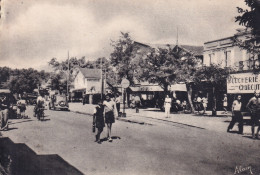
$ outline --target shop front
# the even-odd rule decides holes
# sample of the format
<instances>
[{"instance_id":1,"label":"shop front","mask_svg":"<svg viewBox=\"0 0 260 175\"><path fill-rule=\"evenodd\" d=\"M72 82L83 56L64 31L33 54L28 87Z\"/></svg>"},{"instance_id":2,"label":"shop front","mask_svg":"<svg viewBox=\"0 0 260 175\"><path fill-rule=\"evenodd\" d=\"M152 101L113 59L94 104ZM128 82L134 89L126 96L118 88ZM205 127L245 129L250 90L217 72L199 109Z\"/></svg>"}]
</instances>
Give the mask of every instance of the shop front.
<instances>
[{"instance_id":1,"label":"shop front","mask_svg":"<svg viewBox=\"0 0 260 175\"><path fill-rule=\"evenodd\" d=\"M159 98L160 94L162 94L163 90L160 85L151 85L147 84L149 85L142 85L131 87L130 88L131 91L130 96L130 101L133 101L135 95L140 96L141 101L141 105L144 107L156 107L156 103L158 98Z\"/></svg>"},{"instance_id":2,"label":"shop front","mask_svg":"<svg viewBox=\"0 0 260 175\"><path fill-rule=\"evenodd\" d=\"M255 74L251 72L247 72L249 73L240 73L230 74L230 75L227 79L227 92L230 96L233 102L233 100L238 96L236 95L241 95L242 97L242 110L246 112L246 108L245 107L249 100L254 96L254 92L256 91L260 91L260 76L259 74Z\"/></svg>"}]
</instances>

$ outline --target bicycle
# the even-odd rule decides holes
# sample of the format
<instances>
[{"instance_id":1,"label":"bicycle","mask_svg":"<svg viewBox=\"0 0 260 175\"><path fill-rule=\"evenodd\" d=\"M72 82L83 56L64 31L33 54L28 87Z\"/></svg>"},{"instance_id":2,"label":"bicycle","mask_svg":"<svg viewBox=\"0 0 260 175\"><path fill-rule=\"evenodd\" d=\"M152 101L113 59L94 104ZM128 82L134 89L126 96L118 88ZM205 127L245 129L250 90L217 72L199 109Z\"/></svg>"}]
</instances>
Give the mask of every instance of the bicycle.
<instances>
[{"instance_id":1,"label":"bicycle","mask_svg":"<svg viewBox=\"0 0 260 175\"><path fill-rule=\"evenodd\" d=\"M39 121L45 120L44 119L44 108L37 108L36 112L36 116Z\"/></svg>"}]
</instances>

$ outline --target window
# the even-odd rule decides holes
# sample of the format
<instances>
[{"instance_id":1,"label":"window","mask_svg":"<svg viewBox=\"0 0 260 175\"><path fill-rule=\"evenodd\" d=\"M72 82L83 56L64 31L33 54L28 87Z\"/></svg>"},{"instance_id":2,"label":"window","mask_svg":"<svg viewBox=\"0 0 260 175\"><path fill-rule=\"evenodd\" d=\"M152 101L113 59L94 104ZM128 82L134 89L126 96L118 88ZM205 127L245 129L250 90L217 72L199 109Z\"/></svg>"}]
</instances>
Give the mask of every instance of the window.
<instances>
[{"instance_id":1,"label":"window","mask_svg":"<svg viewBox=\"0 0 260 175\"><path fill-rule=\"evenodd\" d=\"M232 65L230 64L231 58L231 51L225 51L225 67Z\"/></svg>"},{"instance_id":2,"label":"window","mask_svg":"<svg viewBox=\"0 0 260 175\"><path fill-rule=\"evenodd\" d=\"M209 64L211 65L213 60L214 54L215 53L211 53L210 55L209 53Z\"/></svg>"}]
</instances>

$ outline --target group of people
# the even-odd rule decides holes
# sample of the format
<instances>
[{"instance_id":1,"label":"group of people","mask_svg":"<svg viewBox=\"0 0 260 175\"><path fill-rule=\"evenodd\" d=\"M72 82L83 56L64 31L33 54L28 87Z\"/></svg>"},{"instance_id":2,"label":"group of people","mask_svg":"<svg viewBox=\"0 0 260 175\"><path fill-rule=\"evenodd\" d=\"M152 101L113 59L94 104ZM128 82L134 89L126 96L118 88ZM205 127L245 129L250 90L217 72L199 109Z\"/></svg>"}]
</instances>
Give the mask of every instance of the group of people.
<instances>
[{"instance_id":1,"label":"group of people","mask_svg":"<svg viewBox=\"0 0 260 175\"><path fill-rule=\"evenodd\" d=\"M120 111L120 99L118 95L117 95L116 99L115 96L112 94L106 94L104 102L101 98L98 102L98 105L95 107L93 117L93 132L95 132L97 128L96 140L95 141L100 144L101 144L100 136L106 124L107 128L107 137L106 137L109 142L112 142L111 134L112 128L112 124L115 123L115 119L117 118Z\"/></svg>"},{"instance_id":2,"label":"group of people","mask_svg":"<svg viewBox=\"0 0 260 175\"><path fill-rule=\"evenodd\" d=\"M195 108L195 109L199 114L201 110L202 112L203 110L203 114L206 112L208 101L207 97L205 96L201 98L200 96L195 96L194 100L193 101Z\"/></svg>"},{"instance_id":3,"label":"group of people","mask_svg":"<svg viewBox=\"0 0 260 175\"><path fill-rule=\"evenodd\" d=\"M188 104L186 100L183 100L182 103L179 99L175 98L175 100L173 103L173 99L169 97L169 96L167 93L165 100L164 99L164 104L165 114L166 118L170 118L170 114L171 108L174 108L177 112L180 111L184 111L188 110ZM172 106L173 105L175 106Z\"/></svg>"},{"instance_id":4,"label":"group of people","mask_svg":"<svg viewBox=\"0 0 260 175\"><path fill-rule=\"evenodd\" d=\"M255 91L257 92L254 93L254 97L251 98L247 104L246 107L250 112L251 116L251 126L252 138L259 138L260 125L259 121L260 117L260 92ZM238 123L238 132L239 134L243 134L243 116L241 112L242 103L241 100L241 95L238 95L236 99L233 101L232 108L232 119L227 129L227 132L230 132L234 126L237 121ZM255 127L258 127L256 131L255 133Z\"/></svg>"}]
</instances>

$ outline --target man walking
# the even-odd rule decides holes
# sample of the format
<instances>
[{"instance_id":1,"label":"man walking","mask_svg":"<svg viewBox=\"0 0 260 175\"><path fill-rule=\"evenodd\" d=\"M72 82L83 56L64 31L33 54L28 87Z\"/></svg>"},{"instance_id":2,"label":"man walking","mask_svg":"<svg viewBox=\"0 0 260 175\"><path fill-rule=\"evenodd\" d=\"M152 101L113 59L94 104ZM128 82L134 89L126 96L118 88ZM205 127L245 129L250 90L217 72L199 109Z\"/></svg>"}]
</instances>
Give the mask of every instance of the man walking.
<instances>
[{"instance_id":1,"label":"man walking","mask_svg":"<svg viewBox=\"0 0 260 175\"><path fill-rule=\"evenodd\" d=\"M260 96L259 98L260 93L259 92L255 92L255 96L250 99L246 107L248 108L251 113L251 122L252 126L251 128L252 134L252 138L255 139L253 138L257 138L259 137L258 135L260 128L259 122L260 106ZM255 126L259 126L258 127L256 134L255 133Z\"/></svg>"},{"instance_id":2,"label":"man walking","mask_svg":"<svg viewBox=\"0 0 260 175\"><path fill-rule=\"evenodd\" d=\"M232 129L236 122L240 123L238 124L239 132L237 133L242 134L243 134L243 117L241 113L241 105L242 107L241 99L241 95L239 95L238 94L237 99L236 101L235 99L232 105L232 119L228 127L227 132L230 132L231 128Z\"/></svg>"}]
</instances>

